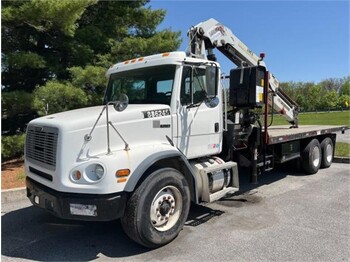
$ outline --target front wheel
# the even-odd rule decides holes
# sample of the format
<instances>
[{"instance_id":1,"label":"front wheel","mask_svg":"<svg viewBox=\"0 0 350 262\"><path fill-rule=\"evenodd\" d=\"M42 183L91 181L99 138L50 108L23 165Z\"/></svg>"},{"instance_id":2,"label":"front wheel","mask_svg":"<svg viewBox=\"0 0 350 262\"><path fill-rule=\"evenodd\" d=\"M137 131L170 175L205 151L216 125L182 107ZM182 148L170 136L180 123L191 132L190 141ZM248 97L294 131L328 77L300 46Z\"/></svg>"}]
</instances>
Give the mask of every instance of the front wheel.
<instances>
[{"instance_id":1,"label":"front wheel","mask_svg":"<svg viewBox=\"0 0 350 262\"><path fill-rule=\"evenodd\" d=\"M144 246L151 248L156 248L164 245L172 241L179 233L183 227L188 215L190 204L190 194L188 184L184 176L176 170L171 168L164 168L154 172L149 176L143 182L132 195L127 204L126 210L121 222L125 233L134 241Z\"/></svg>"}]
</instances>

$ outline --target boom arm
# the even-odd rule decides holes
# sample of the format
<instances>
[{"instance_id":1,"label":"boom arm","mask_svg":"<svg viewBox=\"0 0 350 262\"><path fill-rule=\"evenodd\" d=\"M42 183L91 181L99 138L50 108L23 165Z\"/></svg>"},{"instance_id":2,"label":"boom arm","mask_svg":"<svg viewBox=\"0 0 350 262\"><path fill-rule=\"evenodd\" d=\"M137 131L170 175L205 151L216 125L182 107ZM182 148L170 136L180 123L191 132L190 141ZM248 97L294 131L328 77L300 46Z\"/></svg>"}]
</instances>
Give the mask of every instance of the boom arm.
<instances>
[{"instance_id":1,"label":"boom arm","mask_svg":"<svg viewBox=\"0 0 350 262\"><path fill-rule=\"evenodd\" d=\"M216 48L235 64L239 67L242 66L255 66L259 64L266 67L265 63L255 54L241 41L233 34L231 30L214 19L210 19L191 28L188 33L190 44L190 56L204 59L215 60L215 57L213 53L213 49ZM285 116L288 122L292 124L296 128L298 124L297 117L298 114L297 109L297 104L284 93L279 87L279 81L270 72L269 77L269 87L274 95L273 103L270 99L268 104L272 105L274 110Z\"/></svg>"}]
</instances>

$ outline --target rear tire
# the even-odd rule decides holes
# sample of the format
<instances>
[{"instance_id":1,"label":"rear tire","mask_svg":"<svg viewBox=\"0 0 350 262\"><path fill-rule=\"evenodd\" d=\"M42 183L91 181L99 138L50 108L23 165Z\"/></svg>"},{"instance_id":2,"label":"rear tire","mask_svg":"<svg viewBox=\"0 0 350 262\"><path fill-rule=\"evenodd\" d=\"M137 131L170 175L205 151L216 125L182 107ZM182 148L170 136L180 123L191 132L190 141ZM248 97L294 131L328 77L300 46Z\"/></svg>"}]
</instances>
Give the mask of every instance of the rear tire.
<instances>
[{"instance_id":1,"label":"rear tire","mask_svg":"<svg viewBox=\"0 0 350 262\"><path fill-rule=\"evenodd\" d=\"M316 174L319 169L321 165L322 153L321 146L318 140L316 139L312 139L302 152L301 157L303 170L308 174Z\"/></svg>"},{"instance_id":2,"label":"rear tire","mask_svg":"<svg viewBox=\"0 0 350 262\"><path fill-rule=\"evenodd\" d=\"M330 137L326 137L321 143L322 159L321 164L321 168L327 168L331 166L333 160L334 154L334 145L332 140Z\"/></svg>"},{"instance_id":3,"label":"rear tire","mask_svg":"<svg viewBox=\"0 0 350 262\"><path fill-rule=\"evenodd\" d=\"M188 215L190 204L190 193L188 184L184 176L177 170L170 168L164 168L154 172L144 180L140 186L135 191L132 195L127 204L125 212L121 222L124 232L133 240L141 245L150 248L156 248L167 244L177 237L183 227Z\"/></svg>"}]
</instances>

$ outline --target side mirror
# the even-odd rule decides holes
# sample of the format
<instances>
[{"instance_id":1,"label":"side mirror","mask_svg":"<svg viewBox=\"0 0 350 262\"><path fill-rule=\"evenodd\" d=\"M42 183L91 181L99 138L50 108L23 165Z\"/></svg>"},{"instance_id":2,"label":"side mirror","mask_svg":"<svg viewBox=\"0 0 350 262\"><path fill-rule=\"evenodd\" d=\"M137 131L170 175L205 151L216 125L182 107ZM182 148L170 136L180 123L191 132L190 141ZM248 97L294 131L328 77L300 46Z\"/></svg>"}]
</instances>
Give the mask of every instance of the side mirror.
<instances>
[{"instance_id":1,"label":"side mirror","mask_svg":"<svg viewBox=\"0 0 350 262\"><path fill-rule=\"evenodd\" d=\"M220 102L218 97L217 96L210 99L207 99L205 103L206 103L206 104L209 108L213 108L217 106L219 103Z\"/></svg>"},{"instance_id":2,"label":"side mirror","mask_svg":"<svg viewBox=\"0 0 350 262\"><path fill-rule=\"evenodd\" d=\"M206 78L207 94L208 97L215 97L217 96L218 82L218 70L217 66L213 65L215 66L208 66L207 65L205 74Z\"/></svg>"},{"instance_id":3,"label":"side mirror","mask_svg":"<svg viewBox=\"0 0 350 262\"><path fill-rule=\"evenodd\" d=\"M119 98L119 100L118 100L114 102L113 101L113 106L116 111L120 112L124 111L127 107L129 103L129 99L127 95L125 94L121 94Z\"/></svg>"}]
</instances>

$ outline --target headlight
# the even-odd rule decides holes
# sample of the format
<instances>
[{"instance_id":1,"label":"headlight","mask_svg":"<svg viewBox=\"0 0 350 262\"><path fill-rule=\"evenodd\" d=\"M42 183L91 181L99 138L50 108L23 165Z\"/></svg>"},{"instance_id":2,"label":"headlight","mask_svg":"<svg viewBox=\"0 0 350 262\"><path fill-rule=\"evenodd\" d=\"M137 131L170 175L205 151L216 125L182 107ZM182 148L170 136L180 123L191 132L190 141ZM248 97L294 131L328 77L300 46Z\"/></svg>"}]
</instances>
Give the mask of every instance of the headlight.
<instances>
[{"instance_id":1,"label":"headlight","mask_svg":"<svg viewBox=\"0 0 350 262\"><path fill-rule=\"evenodd\" d=\"M104 167L100 164L91 164L85 168L85 179L89 182L99 182L103 177L105 172Z\"/></svg>"},{"instance_id":2,"label":"headlight","mask_svg":"<svg viewBox=\"0 0 350 262\"><path fill-rule=\"evenodd\" d=\"M96 164L95 167L95 174L97 178L97 180L101 179L102 178L104 174L104 170L103 166L99 165L101 164Z\"/></svg>"}]
</instances>

